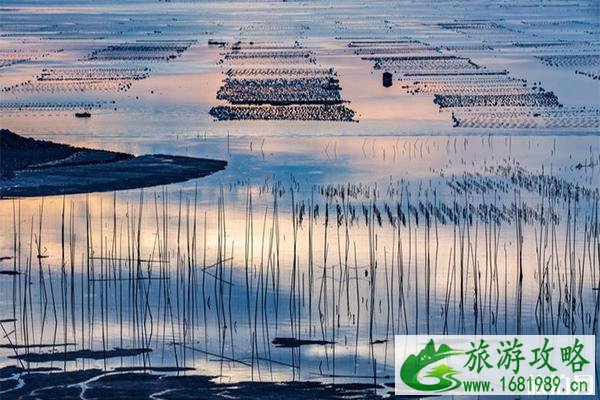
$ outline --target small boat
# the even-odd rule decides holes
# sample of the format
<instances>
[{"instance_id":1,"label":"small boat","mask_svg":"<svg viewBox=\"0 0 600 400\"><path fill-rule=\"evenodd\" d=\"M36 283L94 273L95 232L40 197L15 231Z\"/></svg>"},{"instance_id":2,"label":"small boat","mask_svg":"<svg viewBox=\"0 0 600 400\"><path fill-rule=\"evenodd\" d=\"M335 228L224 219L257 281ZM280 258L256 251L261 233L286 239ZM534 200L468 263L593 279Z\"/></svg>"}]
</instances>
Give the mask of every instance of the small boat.
<instances>
[{"instance_id":1,"label":"small boat","mask_svg":"<svg viewBox=\"0 0 600 400\"><path fill-rule=\"evenodd\" d=\"M392 73L388 72L384 72L382 77L383 85L384 87L388 88L392 86L393 82L393 77Z\"/></svg>"},{"instance_id":2,"label":"small boat","mask_svg":"<svg viewBox=\"0 0 600 400\"><path fill-rule=\"evenodd\" d=\"M86 111L84 112L79 112L75 113L75 117L80 118L87 118L91 117L91 113L90 113Z\"/></svg>"},{"instance_id":3,"label":"small boat","mask_svg":"<svg viewBox=\"0 0 600 400\"><path fill-rule=\"evenodd\" d=\"M219 40L211 39L208 40L208 45L224 46L228 43L227 42Z\"/></svg>"}]
</instances>

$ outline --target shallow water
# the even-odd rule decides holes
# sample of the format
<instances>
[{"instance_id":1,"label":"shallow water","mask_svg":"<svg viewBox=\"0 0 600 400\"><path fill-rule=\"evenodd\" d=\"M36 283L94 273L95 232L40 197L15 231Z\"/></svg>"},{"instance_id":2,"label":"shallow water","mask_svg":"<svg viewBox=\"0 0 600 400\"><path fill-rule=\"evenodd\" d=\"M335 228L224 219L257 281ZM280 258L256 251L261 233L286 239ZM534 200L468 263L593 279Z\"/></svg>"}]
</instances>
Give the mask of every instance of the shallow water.
<instances>
[{"instance_id":1,"label":"shallow water","mask_svg":"<svg viewBox=\"0 0 600 400\"><path fill-rule=\"evenodd\" d=\"M212 376L214 383L303 381L376 384L393 383L393 335L405 333L596 333L598 328L598 170L600 143L596 128L525 129L454 128L450 111L440 111L429 94L409 95L398 80L390 89L381 86L381 72L347 48L351 40L409 37L438 46L494 46L495 50L459 50L489 70L503 70L553 91L565 107L598 107L597 81L575 74L573 69L549 67L532 56L549 52L544 47L526 53L513 42L567 40L588 45L571 45L567 52L598 52L599 38L590 5L522 8L475 4L461 20L487 19L511 28L461 33L435 25L455 19L453 2L432 4L342 3L143 3L55 2L56 6L8 1L3 4L1 49L25 49L49 55L0 68L0 87L32 79L44 68L83 67L150 67L149 78L133 82L130 90L21 90L2 95L2 103L19 103L21 108L0 108L1 125L23 135L76 145L142 154L159 153L225 159L229 167L213 176L167 186L109 193L0 200L0 258L0 270L17 270L20 276L0 275L0 319L16 319L2 324L14 345L58 344L57 350L97 350L149 348L153 351L138 356L22 364L26 367L52 366L71 371L136 366L195 368L178 374ZM214 121L209 112L224 77L220 60L226 49L208 45L208 39L292 46L294 40L313 51L320 66L336 69L344 97L360 122L272 121ZM198 41L172 61L79 61L96 48L141 39ZM282 349L271 344L276 337L333 342ZM74 118L74 103L100 103L89 119ZM23 349L0 348L0 366L12 366ZM433 214L444 207L461 211L455 223ZM44 101L58 106L51 109L24 110L22 106ZM592 25L566 23L554 30L539 21L581 21ZM522 173L523 180L501 174L498 166ZM504 210L496 221L480 205ZM557 178L561 192L544 178ZM390 389L382 386L373 393L385 396ZM49 351L33 346L31 352Z\"/></svg>"}]
</instances>

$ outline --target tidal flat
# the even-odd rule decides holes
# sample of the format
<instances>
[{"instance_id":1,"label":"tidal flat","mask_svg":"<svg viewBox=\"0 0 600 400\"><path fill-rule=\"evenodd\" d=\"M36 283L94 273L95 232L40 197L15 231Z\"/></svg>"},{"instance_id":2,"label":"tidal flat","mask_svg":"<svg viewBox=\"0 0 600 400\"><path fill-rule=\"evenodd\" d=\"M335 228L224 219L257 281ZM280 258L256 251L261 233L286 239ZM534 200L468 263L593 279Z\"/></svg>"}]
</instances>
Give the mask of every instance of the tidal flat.
<instances>
[{"instance_id":1,"label":"tidal flat","mask_svg":"<svg viewBox=\"0 0 600 400\"><path fill-rule=\"evenodd\" d=\"M13 187L0 198L0 399L223 398L394 398L394 334L598 334L600 311L599 169L600 165L600 23L594 1L457 2L453 1L296 2L3 0L0 13L0 127L27 138L66 145L53 161L72 158L74 149L97 149L101 163L78 165L75 170L35 169L27 151L15 156L2 151L0 189ZM194 159L215 163L209 174L194 163L176 180L156 159L137 165L137 179L112 179L111 163L137 160L162 154L162 164ZM28 187L13 185L19 173ZM160 180L146 178L160 170Z\"/></svg>"}]
</instances>

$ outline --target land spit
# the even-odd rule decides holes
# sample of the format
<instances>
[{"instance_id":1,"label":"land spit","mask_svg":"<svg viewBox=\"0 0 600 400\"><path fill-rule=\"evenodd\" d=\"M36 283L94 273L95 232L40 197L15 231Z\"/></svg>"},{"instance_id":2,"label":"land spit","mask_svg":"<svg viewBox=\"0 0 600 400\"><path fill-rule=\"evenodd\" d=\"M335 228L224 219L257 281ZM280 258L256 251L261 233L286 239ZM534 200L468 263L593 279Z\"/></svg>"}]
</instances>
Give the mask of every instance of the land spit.
<instances>
[{"instance_id":1,"label":"land spit","mask_svg":"<svg viewBox=\"0 0 600 400\"><path fill-rule=\"evenodd\" d=\"M23 137L3 128L0 132L0 197L41 196L122 190L168 184L206 176L225 168L227 161L209 159L158 154L136 156L126 153L83 148Z\"/></svg>"}]
</instances>

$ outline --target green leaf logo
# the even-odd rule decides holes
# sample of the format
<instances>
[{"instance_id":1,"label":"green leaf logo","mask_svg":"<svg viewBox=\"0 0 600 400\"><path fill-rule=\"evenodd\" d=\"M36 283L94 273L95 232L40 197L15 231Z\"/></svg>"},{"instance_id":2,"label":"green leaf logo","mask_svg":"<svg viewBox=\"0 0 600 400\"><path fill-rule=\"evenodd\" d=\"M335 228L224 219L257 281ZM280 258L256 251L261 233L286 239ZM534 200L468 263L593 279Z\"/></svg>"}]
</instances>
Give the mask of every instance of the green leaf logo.
<instances>
[{"instance_id":1,"label":"green leaf logo","mask_svg":"<svg viewBox=\"0 0 600 400\"><path fill-rule=\"evenodd\" d=\"M440 345L437 351L432 338L418 355L411 354L402 365L400 372L400 377L403 382L410 387L417 390L431 392L442 392L454 389L461 385L461 381L453 376L460 372L444 364L440 364L428 371L424 376L430 378L437 378L437 382L430 384L423 383L419 381L418 377L421 371L427 367L439 361L455 355L463 354L462 351L455 350L444 344Z\"/></svg>"}]
</instances>

